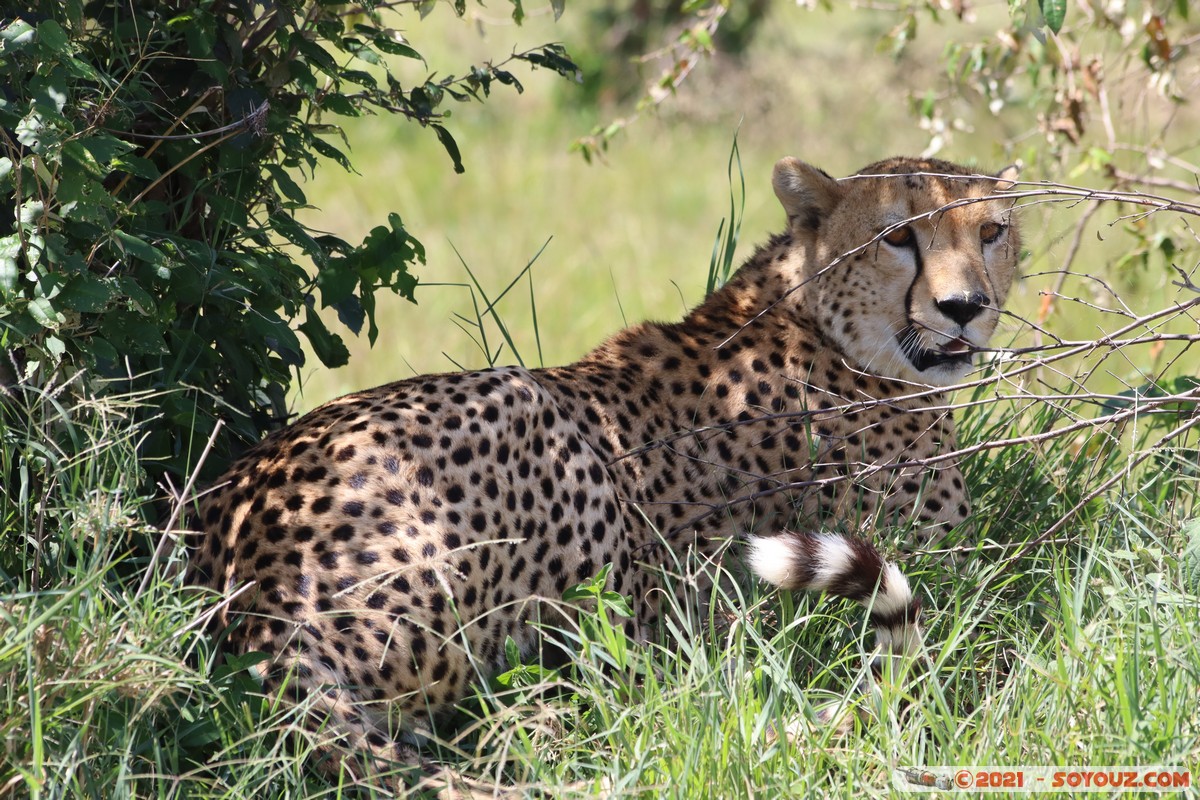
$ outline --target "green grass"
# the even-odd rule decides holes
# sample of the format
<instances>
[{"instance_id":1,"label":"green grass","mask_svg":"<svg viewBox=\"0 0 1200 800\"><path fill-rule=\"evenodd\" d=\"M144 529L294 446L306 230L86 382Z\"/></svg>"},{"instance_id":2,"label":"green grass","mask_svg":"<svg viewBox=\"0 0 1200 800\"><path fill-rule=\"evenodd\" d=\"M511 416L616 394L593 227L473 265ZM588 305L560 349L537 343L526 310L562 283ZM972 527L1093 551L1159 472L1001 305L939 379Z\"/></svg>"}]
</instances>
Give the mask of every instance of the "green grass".
<instances>
[{"instance_id":1,"label":"green grass","mask_svg":"<svg viewBox=\"0 0 1200 800\"><path fill-rule=\"evenodd\" d=\"M1199 515L1195 435L1141 463L1108 492L1084 505L1049 542L1024 550L1145 448L1188 409L1169 417L1141 416L1115 441L1106 431L979 452L964 467L976 503L971 530L957 531L944 552L917 553L904 568L927 602L933 671L856 698L860 719L845 736L805 723L819 707L840 701L862 676L870 647L859 611L821 598L779 595L751 586L716 599L714 620L692 620L648 647L631 646L624 664L619 646L588 639L587 652L548 686L485 687L427 753L464 774L555 797L591 796L603 786L615 797L885 797L897 765L1200 764L1200 533L1185 524ZM382 338L373 352L354 340L351 365L334 373L306 367L301 410L350 390L417 373L486 364L504 338L490 321L487 355L453 321L476 321L467 266L492 300L552 241L497 308L515 348L505 343L499 362L561 363L577 357L628 320L676 317L701 298L718 223L729 211L726 161L738 125L747 191L740 255L783 223L767 178L775 158L792 153L841 174L877 157L922 149L925 137L909 123L906 96L880 90L900 71L836 21L828 27L777 25L751 63L705 85L664 118L641 121L600 166L587 166L566 147L596 121L591 113L566 110L536 77L520 99L461 109L453 121L469 170L456 178L434 137L367 119L348 129L361 178L324 172L313 185L309 223L352 240L396 210L429 248L418 307L395 301L381 311ZM162 534L141 523L135 432L122 424L131 403L157 403L154 397L114 398L68 407L49 391L6 407L0 474L17 477L0 498L0 798L268 798L370 796L313 772L316 742L291 730L297 711L260 696L252 660L215 661L200 599L181 591L177 549L144 577ZM984 402L960 416L964 444L1010 439L1099 413L1094 403ZM1172 345L1152 359L1143 348L1064 367L1067 377L1096 366L1088 387L1107 392L1138 384L1173 357ZM1050 268L1065 251L1073 216L1030 212L1030 274ZM1152 310L1170 298L1169 273L1154 261L1107 275L1132 304ZM1066 338L1090 337L1108 315L1065 301L1046 327ZM974 136L959 136L946 156L999 166L1006 159L983 121ZM1011 302L1019 316L1034 316L1051 275L1026 278ZM444 19L445 58L463 64L482 46ZM1061 375L1043 367L1018 388L1040 392L1065 386ZM851 63L853 80L813 81L820 64ZM504 51L511 37L541 41L536 31L498 31L482 51ZM1079 264L1104 264L1113 254L1089 234ZM52 485L47 506L31 504L23 487L38 479ZM1096 301L1093 281L1068 281L1063 293ZM1013 321L1002 335L1027 344L1034 336ZM1191 352L1170 374L1195 372Z\"/></svg>"},{"instance_id":2,"label":"green grass","mask_svg":"<svg viewBox=\"0 0 1200 800\"><path fill-rule=\"evenodd\" d=\"M974 532L961 531L947 544L968 554L956 562L933 552L908 559L906 571L928 600L933 671L853 697L859 720L845 736L808 721L818 707L837 703L862 676L870 646L857 610L821 598L780 596L752 587L716 597L713 618L680 623L649 648L608 642L593 629L575 667L544 684L482 688L480 699L439 733L448 741L428 755L479 781L500 775L505 786L547 790L551 796L587 796L606 786L614 797L888 796L892 768L911 765L1144 764L1200 765L1200 584L1181 523L1197 514L1196 476L1177 468L1142 471L1075 521L1061 540L1014 559L1012 546L1035 537L1075 503L1095 465L1061 446L993 450L971 460L967 474L977 497ZM60 468L62 508L44 512L71 522L43 557L36 591L6 568L12 588L0 601L0 729L5 746L0 785L17 797L362 797L309 771L314 743L299 734L283 736L296 711L260 697L254 672L242 660L215 667L197 599L180 592L172 554L139 591L146 555L157 536L137 523L138 501L116 485L99 494L86 476L112 459L134 466L131 445L98 426L120 408L63 409L38 404L41 421L68 422L95 445ZM1006 438L1037 419L1018 421L994 403L968 414L963 437ZM1124 456L1118 447L1096 457L1111 471ZM771 735L791 727L791 739Z\"/></svg>"}]
</instances>

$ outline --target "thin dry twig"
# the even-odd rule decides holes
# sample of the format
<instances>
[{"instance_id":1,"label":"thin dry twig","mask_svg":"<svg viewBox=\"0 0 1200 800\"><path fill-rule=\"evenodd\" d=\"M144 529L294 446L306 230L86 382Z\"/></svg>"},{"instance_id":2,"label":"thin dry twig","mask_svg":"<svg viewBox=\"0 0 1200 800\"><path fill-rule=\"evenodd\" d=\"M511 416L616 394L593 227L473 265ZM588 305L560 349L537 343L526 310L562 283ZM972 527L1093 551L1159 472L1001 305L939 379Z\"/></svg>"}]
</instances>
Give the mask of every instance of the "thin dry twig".
<instances>
[{"instance_id":1,"label":"thin dry twig","mask_svg":"<svg viewBox=\"0 0 1200 800\"><path fill-rule=\"evenodd\" d=\"M202 452L179 495L173 504L171 515L163 527L162 534L134 596L135 601L145 592L157 565L173 551L175 540L175 527L188 501L201 469L214 445L223 426L223 421L218 419Z\"/></svg>"}]
</instances>

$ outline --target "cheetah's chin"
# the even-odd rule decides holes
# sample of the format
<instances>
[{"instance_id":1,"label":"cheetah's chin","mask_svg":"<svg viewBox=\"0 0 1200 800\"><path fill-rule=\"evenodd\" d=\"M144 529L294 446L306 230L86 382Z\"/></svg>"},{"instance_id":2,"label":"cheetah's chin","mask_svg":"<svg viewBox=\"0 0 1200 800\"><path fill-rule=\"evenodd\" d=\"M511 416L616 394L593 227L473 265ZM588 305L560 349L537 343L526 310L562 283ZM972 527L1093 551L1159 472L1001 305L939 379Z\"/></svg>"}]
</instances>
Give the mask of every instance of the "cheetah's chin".
<instances>
[{"instance_id":1,"label":"cheetah's chin","mask_svg":"<svg viewBox=\"0 0 1200 800\"><path fill-rule=\"evenodd\" d=\"M926 348L920 345L920 338L915 327L910 324L896 334L897 343L915 369L922 372L938 367L956 370L968 366L972 355L976 350L975 346L965 339L960 337L953 339L936 349Z\"/></svg>"}]
</instances>

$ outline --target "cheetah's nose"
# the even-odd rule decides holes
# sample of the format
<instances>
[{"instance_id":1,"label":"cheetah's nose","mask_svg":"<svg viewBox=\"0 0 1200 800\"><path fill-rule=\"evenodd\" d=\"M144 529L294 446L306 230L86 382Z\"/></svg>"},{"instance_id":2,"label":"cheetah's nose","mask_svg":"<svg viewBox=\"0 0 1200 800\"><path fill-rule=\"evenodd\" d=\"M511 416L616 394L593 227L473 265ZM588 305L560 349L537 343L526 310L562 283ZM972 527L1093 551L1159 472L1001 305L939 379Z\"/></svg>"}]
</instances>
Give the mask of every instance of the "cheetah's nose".
<instances>
[{"instance_id":1,"label":"cheetah's nose","mask_svg":"<svg viewBox=\"0 0 1200 800\"><path fill-rule=\"evenodd\" d=\"M987 305L991 302L988 296L980 292L975 292L968 295L961 295L942 300L938 300L935 304L939 311L958 324L964 326L977 316L983 309Z\"/></svg>"}]
</instances>

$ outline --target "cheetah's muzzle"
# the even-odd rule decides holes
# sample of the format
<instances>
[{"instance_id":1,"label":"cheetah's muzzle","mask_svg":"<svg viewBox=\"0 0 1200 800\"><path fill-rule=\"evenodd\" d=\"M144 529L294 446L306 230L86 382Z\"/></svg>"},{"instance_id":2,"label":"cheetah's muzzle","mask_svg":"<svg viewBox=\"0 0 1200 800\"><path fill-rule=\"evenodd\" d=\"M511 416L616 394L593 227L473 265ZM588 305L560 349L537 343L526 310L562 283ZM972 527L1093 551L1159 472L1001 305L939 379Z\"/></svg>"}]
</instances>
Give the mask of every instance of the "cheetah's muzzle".
<instances>
[{"instance_id":1,"label":"cheetah's muzzle","mask_svg":"<svg viewBox=\"0 0 1200 800\"><path fill-rule=\"evenodd\" d=\"M969 365L975 348L963 338L955 338L940 350L922 347L916 328L910 323L895 336L897 342L915 369L920 372L924 372L934 367L951 365L962 366ZM953 350L947 349L954 346Z\"/></svg>"}]
</instances>

